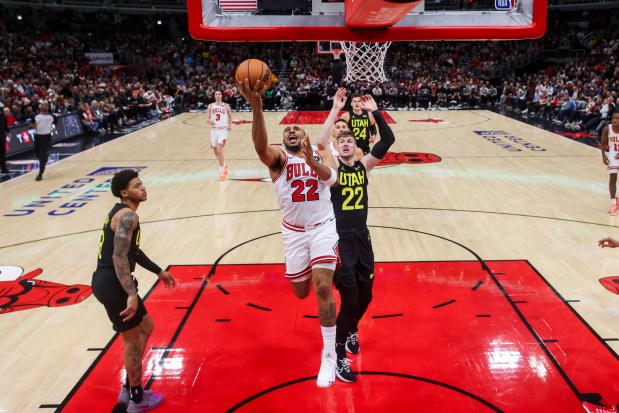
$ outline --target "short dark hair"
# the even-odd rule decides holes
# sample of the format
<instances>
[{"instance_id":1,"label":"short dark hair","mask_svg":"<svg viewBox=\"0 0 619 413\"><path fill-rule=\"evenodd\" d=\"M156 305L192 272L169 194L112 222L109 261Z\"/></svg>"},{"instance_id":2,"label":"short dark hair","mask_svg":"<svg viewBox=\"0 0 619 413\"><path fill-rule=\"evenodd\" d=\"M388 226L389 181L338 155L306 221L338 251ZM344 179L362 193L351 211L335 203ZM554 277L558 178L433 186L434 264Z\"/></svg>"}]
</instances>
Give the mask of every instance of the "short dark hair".
<instances>
[{"instance_id":1,"label":"short dark hair","mask_svg":"<svg viewBox=\"0 0 619 413\"><path fill-rule=\"evenodd\" d=\"M351 100L355 98L361 98L362 96L361 94L355 93L351 95Z\"/></svg>"},{"instance_id":2,"label":"short dark hair","mask_svg":"<svg viewBox=\"0 0 619 413\"><path fill-rule=\"evenodd\" d=\"M348 125L348 122L345 120L341 118L337 119L334 123L334 125L340 122L342 122Z\"/></svg>"},{"instance_id":3,"label":"short dark hair","mask_svg":"<svg viewBox=\"0 0 619 413\"><path fill-rule=\"evenodd\" d=\"M138 172L134 170L130 169L125 169L116 173L113 177L111 183L111 189L112 193L115 197L122 198L120 193L122 190L126 190L131 180L132 180L138 177Z\"/></svg>"}]
</instances>

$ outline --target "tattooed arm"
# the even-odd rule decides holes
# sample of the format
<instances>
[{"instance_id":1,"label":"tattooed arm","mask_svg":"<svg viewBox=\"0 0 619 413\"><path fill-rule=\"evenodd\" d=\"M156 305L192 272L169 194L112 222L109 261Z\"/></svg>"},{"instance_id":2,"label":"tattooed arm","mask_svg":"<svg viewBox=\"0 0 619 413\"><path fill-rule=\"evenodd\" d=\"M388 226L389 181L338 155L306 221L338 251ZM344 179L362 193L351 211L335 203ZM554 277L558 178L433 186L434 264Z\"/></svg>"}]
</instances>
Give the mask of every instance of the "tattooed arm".
<instances>
[{"instance_id":1,"label":"tattooed arm","mask_svg":"<svg viewBox=\"0 0 619 413\"><path fill-rule=\"evenodd\" d=\"M136 313L138 304L137 295L137 290L134 284L128 257L132 235L138 224L138 216L133 210L122 210L120 218L116 226L114 241L113 261L116 274L122 286L128 295L127 302L127 308L119 315L126 316L123 321L129 321Z\"/></svg>"}]
</instances>

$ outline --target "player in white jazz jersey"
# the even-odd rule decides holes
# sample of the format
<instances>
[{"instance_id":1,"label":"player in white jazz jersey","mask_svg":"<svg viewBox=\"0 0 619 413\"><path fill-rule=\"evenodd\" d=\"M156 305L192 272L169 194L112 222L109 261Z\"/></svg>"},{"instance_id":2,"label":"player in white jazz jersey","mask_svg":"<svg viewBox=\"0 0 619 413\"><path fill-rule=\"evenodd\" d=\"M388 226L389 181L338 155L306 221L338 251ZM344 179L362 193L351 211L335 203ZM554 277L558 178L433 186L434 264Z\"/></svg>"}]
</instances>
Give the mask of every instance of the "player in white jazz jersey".
<instances>
[{"instance_id":1,"label":"player in white jazz jersey","mask_svg":"<svg viewBox=\"0 0 619 413\"><path fill-rule=\"evenodd\" d=\"M619 112L615 111L612 116L611 123L609 126L603 129L601 139L601 151L603 163L607 165L610 178L609 179L609 187L611 202L611 207L608 213L609 215L614 216L619 208L617 204L616 192L617 186L617 174L619 170ZM608 153L606 153L606 148L608 145Z\"/></svg>"},{"instance_id":2,"label":"player in white jazz jersey","mask_svg":"<svg viewBox=\"0 0 619 413\"><path fill-rule=\"evenodd\" d=\"M252 91L249 86L249 82L245 78L245 84L239 85L239 90L253 108L252 137L255 149L262 163L267 166L277 194L280 207L283 215L282 230L286 268L285 276L291 281L292 290L298 298L303 299L309 295L313 284L318 304L318 312L323 340L322 360L316 383L320 387L330 386L335 380L336 360L335 356L336 304L332 289L333 275L338 261L337 246L338 238L329 187L337 182L337 174L334 161L330 152L323 147L320 152L311 147L306 133L301 127L294 125L286 127L283 134L283 148L277 148L269 145L267 132L262 109L262 95L267 89ZM305 150L301 145L305 141Z\"/></svg>"},{"instance_id":3,"label":"player in white jazz jersey","mask_svg":"<svg viewBox=\"0 0 619 413\"><path fill-rule=\"evenodd\" d=\"M228 136L228 132L231 128L232 118L231 110L229 104L222 101L222 92L218 90L214 93L216 101L208 105L207 109L207 113L211 127L211 147L218 160L220 168L219 173L221 181L227 179L228 169L228 165L225 161L224 156L224 147Z\"/></svg>"}]
</instances>

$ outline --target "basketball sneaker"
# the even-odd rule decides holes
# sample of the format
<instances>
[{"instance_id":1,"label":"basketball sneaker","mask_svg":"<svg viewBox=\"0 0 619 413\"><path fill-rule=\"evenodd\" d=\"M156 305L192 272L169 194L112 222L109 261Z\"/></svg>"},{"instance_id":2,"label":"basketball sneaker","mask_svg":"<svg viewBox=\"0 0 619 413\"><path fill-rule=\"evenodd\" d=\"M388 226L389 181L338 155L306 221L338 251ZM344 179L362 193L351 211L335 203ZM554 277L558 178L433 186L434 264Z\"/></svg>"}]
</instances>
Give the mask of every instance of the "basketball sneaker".
<instances>
[{"instance_id":1,"label":"basketball sneaker","mask_svg":"<svg viewBox=\"0 0 619 413\"><path fill-rule=\"evenodd\" d=\"M619 209L619 205L611 205L611 207L609 211L608 210L608 215L611 216L615 216L618 209Z\"/></svg>"},{"instance_id":2,"label":"basketball sneaker","mask_svg":"<svg viewBox=\"0 0 619 413\"><path fill-rule=\"evenodd\" d=\"M604 406L592 404L593 403L583 402L583 406L586 412L591 413L618 413L617 407L615 406L610 406L604 405Z\"/></svg>"},{"instance_id":3,"label":"basketball sneaker","mask_svg":"<svg viewBox=\"0 0 619 413\"><path fill-rule=\"evenodd\" d=\"M143 399L141 403L136 403L132 400L130 400L127 409L127 413L143 413L155 409L161 405L163 401L163 395L161 394L147 393L145 390L143 394Z\"/></svg>"},{"instance_id":4,"label":"basketball sneaker","mask_svg":"<svg viewBox=\"0 0 619 413\"><path fill-rule=\"evenodd\" d=\"M348 383L352 383L357 381L356 375L350 368L350 360L345 357L341 358L337 359L336 375L340 380Z\"/></svg>"},{"instance_id":5,"label":"basketball sneaker","mask_svg":"<svg viewBox=\"0 0 619 413\"><path fill-rule=\"evenodd\" d=\"M320 369L317 378L317 387L329 387L334 383L336 374L336 358L334 353L323 351L322 354L322 359Z\"/></svg>"},{"instance_id":6,"label":"basketball sneaker","mask_svg":"<svg viewBox=\"0 0 619 413\"><path fill-rule=\"evenodd\" d=\"M129 391L126 387L121 385L121 389L117 400L119 402L118 403L126 405L129 403L130 399L130 395ZM144 394L148 394L152 395L154 393L150 390L143 390Z\"/></svg>"},{"instance_id":7,"label":"basketball sneaker","mask_svg":"<svg viewBox=\"0 0 619 413\"><path fill-rule=\"evenodd\" d=\"M220 180L223 181L227 179L229 166L227 165L229 164L225 164L223 168L223 169L220 170Z\"/></svg>"},{"instance_id":8,"label":"basketball sneaker","mask_svg":"<svg viewBox=\"0 0 619 413\"><path fill-rule=\"evenodd\" d=\"M355 331L356 332L351 332L349 333L346 341L345 348L348 353L355 354L359 353L360 349L360 345L359 345L357 332Z\"/></svg>"}]
</instances>

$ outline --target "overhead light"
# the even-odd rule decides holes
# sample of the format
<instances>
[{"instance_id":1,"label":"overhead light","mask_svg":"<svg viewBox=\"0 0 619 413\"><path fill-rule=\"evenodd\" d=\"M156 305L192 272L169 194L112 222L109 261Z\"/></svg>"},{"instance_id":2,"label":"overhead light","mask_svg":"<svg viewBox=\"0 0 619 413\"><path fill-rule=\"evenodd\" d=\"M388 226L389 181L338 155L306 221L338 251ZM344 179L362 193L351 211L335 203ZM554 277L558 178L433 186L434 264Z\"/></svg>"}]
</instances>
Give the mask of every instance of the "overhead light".
<instances>
[{"instance_id":1,"label":"overhead light","mask_svg":"<svg viewBox=\"0 0 619 413\"><path fill-rule=\"evenodd\" d=\"M162 21L161 20L157 20L157 24L160 25L162 24Z\"/></svg>"},{"instance_id":2,"label":"overhead light","mask_svg":"<svg viewBox=\"0 0 619 413\"><path fill-rule=\"evenodd\" d=\"M22 20L22 16L21 15L17 15L17 19L20 20Z\"/></svg>"}]
</instances>

